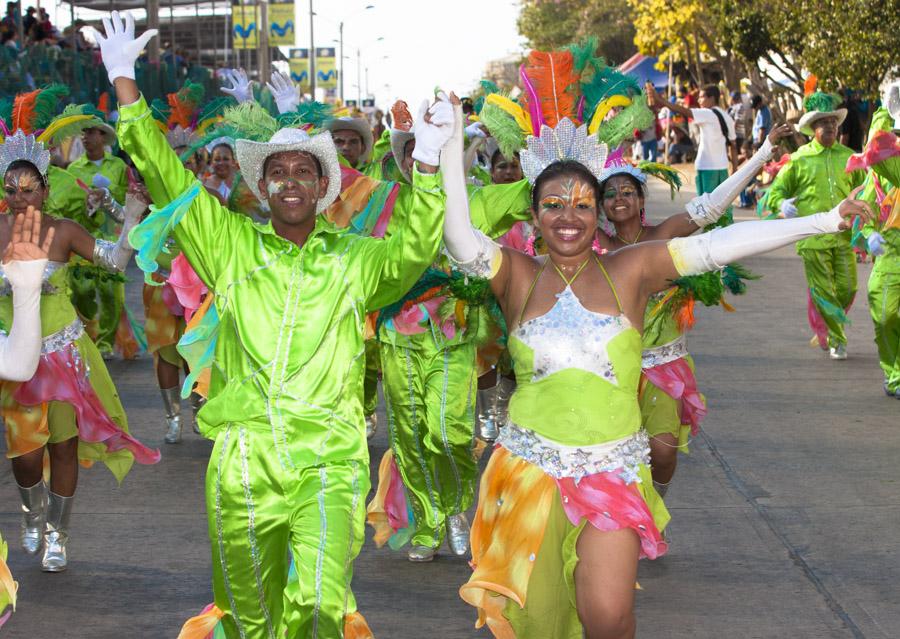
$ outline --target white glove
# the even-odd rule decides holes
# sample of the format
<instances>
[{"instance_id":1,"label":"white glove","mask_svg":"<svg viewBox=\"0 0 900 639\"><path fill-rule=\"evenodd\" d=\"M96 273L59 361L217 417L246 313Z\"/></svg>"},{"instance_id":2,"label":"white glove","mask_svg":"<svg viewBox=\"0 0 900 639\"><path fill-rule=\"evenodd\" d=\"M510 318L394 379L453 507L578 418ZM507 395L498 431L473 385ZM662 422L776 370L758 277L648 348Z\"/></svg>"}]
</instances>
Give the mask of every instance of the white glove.
<instances>
[{"instance_id":1,"label":"white glove","mask_svg":"<svg viewBox=\"0 0 900 639\"><path fill-rule=\"evenodd\" d=\"M0 379L15 381L25 381L32 378L37 367L42 346L40 308L42 278L48 259L22 261L16 260L3 264L3 270L12 288L13 310L13 322L8 336L0 336Z\"/></svg>"},{"instance_id":2,"label":"white glove","mask_svg":"<svg viewBox=\"0 0 900 639\"><path fill-rule=\"evenodd\" d=\"M465 127L465 135L467 139L471 140L475 138L486 138L487 136L485 131L483 127L480 122L476 122Z\"/></svg>"},{"instance_id":3,"label":"white glove","mask_svg":"<svg viewBox=\"0 0 900 639\"><path fill-rule=\"evenodd\" d=\"M139 38L135 39L134 32L134 17L129 13L125 13L125 20L124 25L118 11L112 11L110 17L102 19L105 33L105 37L94 28L90 28L94 38L98 43L101 51L102 59L107 70L110 83L119 77L123 77L134 80L135 74L134 65L140 54L145 48L149 40L157 34L157 29L151 29L144 32Z\"/></svg>"},{"instance_id":4,"label":"white glove","mask_svg":"<svg viewBox=\"0 0 900 639\"><path fill-rule=\"evenodd\" d=\"M780 212L783 217L787 219L797 217L798 210L794 203L796 199L796 197L783 200L780 206Z\"/></svg>"},{"instance_id":5,"label":"white glove","mask_svg":"<svg viewBox=\"0 0 900 639\"><path fill-rule=\"evenodd\" d=\"M884 255L885 251L884 246L885 241L882 235L878 232L874 232L867 238L867 248L869 253L874 256L879 256Z\"/></svg>"},{"instance_id":6,"label":"white glove","mask_svg":"<svg viewBox=\"0 0 900 639\"><path fill-rule=\"evenodd\" d=\"M288 76L276 70L271 74L271 83L266 83L275 101L280 114L295 111L300 101L299 95L297 90Z\"/></svg>"},{"instance_id":7,"label":"white glove","mask_svg":"<svg viewBox=\"0 0 900 639\"><path fill-rule=\"evenodd\" d=\"M227 69L222 72L222 80L231 81L231 87L223 86L220 90L227 95L231 96L239 103L247 102L253 99L252 88L252 83L243 69Z\"/></svg>"},{"instance_id":8,"label":"white glove","mask_svg":"<svg viewBox=\"0 0 900 639\"><path fill-rule=\"evenodd\" d=\"M440 159L441 149L453 134L454 122L453 108L445 92L440 92L435 103L430 106L427 100L423 102L413 128L416 140L415 148L412 155L413 159L428 165L437 166ZM427 113L430 121L424 120Z\"/></svg>"}]
</instances>

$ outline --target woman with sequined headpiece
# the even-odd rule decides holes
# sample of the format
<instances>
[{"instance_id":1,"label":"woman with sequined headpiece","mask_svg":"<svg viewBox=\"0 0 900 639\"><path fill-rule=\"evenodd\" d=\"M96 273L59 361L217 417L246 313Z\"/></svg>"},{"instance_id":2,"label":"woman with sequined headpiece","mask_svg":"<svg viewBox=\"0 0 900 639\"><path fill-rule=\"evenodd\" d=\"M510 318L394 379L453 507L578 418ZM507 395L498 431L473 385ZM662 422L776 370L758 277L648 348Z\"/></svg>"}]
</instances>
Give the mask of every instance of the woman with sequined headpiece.
<instances>
[{"instance_id":1,"label":"woman with sequined headpiece","mask_svg":"<svg viewBox=\"0 0 900 639\"><path fill-rule=\"evenodd\" d=\"M479 504L471 536L474 574L460 590L462 598L479 609L479 625L487 624L496 637L616 639L634 637L634 588L639 556L657 557L667 550L660 533L670 518L650 479L648 437L642 430L637 388L641 371L641 328L649 296L679 277L711 271L740 258L769 251L814 234L836 232L851 225L850 217L872 218L868 205L846 200L830 212L804 219L742 223L694 237L642 243L598 256L592 246L600 212L600 181L608 150L579 120L590 121L597 116L563 94L578 79L570 51L549 54L532 52L528 68L552 68L554 80L537 89L527 102L534 131L521 154L523 171L532 185L533 222L542 232L548 255L535 257L502 247L470 226L461 153L461 110L457 105L455 133L442 153L441 170L446 200L444 239L448 253L464 273L489 279L509 325L509 348L515 363L517 387L509 406L509 421L503 429L482 480ZM694 212L705 222L704 208L697 206Z\"/></svg>"},{"instance_id":2,"label":"woman with sequined headpiece","mask_svg":"<svg viewBox=\"0 0 900 639\"><path fill-rule=\"evenodd\" d=\"M132 195L126 200L124 230L115 243L95 239L82 226L70 220L46 218L41 234L55 233L48 252L49 261L43 273L41 300L42 350L36 373L24 383L5 381L0 384L0 401L5 421L7 449L21 497L23 517L21 543L26 553L37 554L43 545L42 570L57 573L67 568L66 548L79 464L103 461L121 482L133 463L157 463L160 453L149 449L129 435L126 415L98 350L86 333L70 301L66 271L68 258L72 252L114 271L123 271L132 253L125 236L146 208L146 203ZM38 123L16 118L17 130L0 144L0 175L3 179L5 208L14 215L43 208L49 197L47 173L51 157L41 138L33 133ZM4 275L0 280L0 323L10 326L14 307L9 283ZM10 225L0 224L0 254L10 242ZM50 467L49 493L42 478L45 453L49 453Z\"/></svg>"},{"instance_id":3,"label":"woman with sequined headpiece","mask_svg":"<svg viewBox=\"0 0 900 639\"><path fill-rule=\"evenodd\" d=\"M652 477L657 492L664 498L675 471L678 450L687 451L689 436L695 435L706 412L705 400L697 389L693 362L686 349L685 332L690 326L683 309L693 307L692 284L716 290L711 302L718 305L726 286L730 273L736 277L744 272L737 267L730 267L730 271L706 275L696 282L690 278L679 280L679 284L651 296L644 318L642 370L639 397L643 427L650 439ZM642 242L665 240L692 235L700 228L717 223L746 183L751 180L771 157L773 148L779 139L794 134L791 126L783 125L773 129L759 150L736 172L710 193L693 199L687 205L687 212L674 215L656 225L647 222L644 208L648 173L666 180L675 188L668 167L647 162L635 167L617 154L609 159L600 179L603 213L614 229L614 234L600 236L600 245L606 250L614 250ZM709 296L705 290L697 295L703 299Z\"/></svg>"}]
</instances>

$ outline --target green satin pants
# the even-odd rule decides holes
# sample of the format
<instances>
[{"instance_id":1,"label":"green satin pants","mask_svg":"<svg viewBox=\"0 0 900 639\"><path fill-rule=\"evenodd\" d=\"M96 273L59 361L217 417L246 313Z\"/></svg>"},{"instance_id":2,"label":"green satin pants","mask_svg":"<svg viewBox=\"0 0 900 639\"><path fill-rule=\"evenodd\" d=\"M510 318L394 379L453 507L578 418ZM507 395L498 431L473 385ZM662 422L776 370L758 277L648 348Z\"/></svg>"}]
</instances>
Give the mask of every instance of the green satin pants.
<instances>
[{"instance_id":1,"label":"green satin pants","mask_svg":"<svg viewBox=\"0 0 900 639\"><path fill-rule=\"evenodd\" d=\"M98 327L97 346L101 353L113 353L116 341L116 333L125 303L125 286L124 282L106 280L97 282L97 289L99 297Z\"/></svg>"},{"instance_id":2,"label":"green satin pants","mask_svg":"<svg viewBox=\"0 0 900 639\"><path fill-rule=\"evenodd\" d=\"M474 345L465 343L447 348L436 347L430 334L407 336L398 335L398 346L381 341L382 381L387 408L390 444L405 487L415 521L411 544L438 548L443 541L447 517L465 511L473 504L477 479L477 466L473 453L474 431L474 407L477 382Z\"/></svg>"},{"instance_id":3,"label":"green satin pants","mask_svg":"<svg viewBox=\"0 0 900 639\"><path fill-rule=\"evenodd\" d=\"M271 434L231 425L217 436L206 476L206 502L212 553L215 604L228 614L221 620L228 639L335 638L343 637L345 615L357 611L351 588L352 566L364 540L365 497L371 487L366 463L352 461L283 471L272 445ZM291 554L294 559L299 578L288 580Z\"/></svg>"},{"instance_id":4,"label":"green satin pants","mask_svg":"<svg viewBox=\"0 0 900 639\"><path fill-rule=\"evenodd\" d=\"M814 299L818 311L826 325L828 333L828 345L833 348L839 344L846 344L847 340L843 325L835 316L826 309L821 307L816 297L823 299L833 307L846 310L851 306L857 291L857 264L854 252L849 246L826 249L801 249L799 253L803 261L808 287L815 292Z\"/></svg>"},{"instance_id":5,"label":"green satin pants","mask_svg":"<svg viewBox=\"0 0 900 639\"><path fill-rule=\"evenodd\" d=\"M895 392L900 389L900 272L882 272L876 263L868 282L868 303L874 326L875 339L881 367L889 390Z\"/></svg>"}]
</instances>

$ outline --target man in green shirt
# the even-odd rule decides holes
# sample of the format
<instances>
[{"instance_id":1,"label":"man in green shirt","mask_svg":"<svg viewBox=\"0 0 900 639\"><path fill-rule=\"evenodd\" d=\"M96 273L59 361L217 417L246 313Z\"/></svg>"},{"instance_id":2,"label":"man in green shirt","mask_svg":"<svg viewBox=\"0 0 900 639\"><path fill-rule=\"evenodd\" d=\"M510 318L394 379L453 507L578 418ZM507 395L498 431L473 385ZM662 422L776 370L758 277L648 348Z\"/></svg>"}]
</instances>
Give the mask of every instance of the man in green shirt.
<instances>
[{"instance_id":1,"label":"man in green shirt","mask_svg":"<svg viewBox=\"0 0 900 639\"><path fill-rule=\"evenodd\" d=\"M90 197L89 208L97 210L90 218L86 228L102 239L111 240L117 237L116 226L120 223L113 214L113 201L107 207L102 204L104 197L111 197L115 204L123 204L128 187L127 166L123 160L111 154L107 149L115 143L116 139L114 128L97 118L97 126L84 129L81 137L86 152L67 167L68 172L89 187L93 187ZM108 279L96 281L96 287L99 298L98 333L95 341L103 356L111 355L115 345L116 331L124 311L125 297L124 282ZM96 188L95 175L101 175L109 182L108 186Z\"/></svg>"},{"instance_id":2,"label":"man in green shirt","mask_svg":"<svg viewBox=\"0 0 900 639\"><path fill-rule=\"evenodd\" d=\"M216 441L207 476L207 509L214 567L214 590L226 637L343 637L345 624L362 625L350 587L353 561L363 541L364 499L370 485L362 406L365 313L399 299L434 259L441 239L443 202L435 167L419 162L401 210L409 212L384 241L339 230L320 215L340 191L340 168L329 133L311 136L298 129L280 129L268 143L238 140L237 155L250 188L271 210L271 221L264 225L230 213L202 189L167 145L134 81L133 63L155 31L148 31L136 40L131 15L123 22L116 11L105 21L106 37L95 33L120 105L119 135L122 146L134 160L157 206L176 200L190 207L171 218L175 237L196 272L216 297L211 311L220 317L208 402L198 415L203 433ZM453 120L450 104L440 100L419 125L419 145L435 154L449 138ZM288 581L289 549L302 579Z\"/></svg>"},{"instance_id":3,"label":"man in green shirt","mask_svg":"<svg viewBox=\"0 0 900 639\"><path fill-rule=\"evenodd\" d=\"M768 208L786 217L805 216L832 208L849 195L852 189L863 182L865 175L861 171L846 173L844 169L853 151L837 142L838 127L846 116L846 109L837 109L833 97L817 91L804 101L806 112L799 122L800 132L814 139L791 155L791 160L779 173L768 193ZM844 311L851 306L857 290L856 260L850 244L850 232L808 238L797 243L797 250L803 261L809 292L809 320L822 348L829 350L831 359L842 360L847 358Z\"/></svg>"}]
</instances>

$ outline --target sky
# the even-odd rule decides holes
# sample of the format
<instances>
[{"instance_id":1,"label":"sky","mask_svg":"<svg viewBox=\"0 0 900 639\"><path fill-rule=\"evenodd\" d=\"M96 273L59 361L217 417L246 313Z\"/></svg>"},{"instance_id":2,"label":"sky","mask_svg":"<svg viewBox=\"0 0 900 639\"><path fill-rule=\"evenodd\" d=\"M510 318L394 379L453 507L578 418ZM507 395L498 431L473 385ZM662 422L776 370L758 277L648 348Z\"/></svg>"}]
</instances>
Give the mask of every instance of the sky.
<instances>
[{"instance_id":1,"label":"sky","mask_svg":"<svg viewBox=\"0 0 900 639\"><path fill-rule=\"evenodd\" d=\"M524 43L515 26L520 4L514 0L338 0L295 0L297 47L309 47L309 8L312 1L315 13L314 24L315 46L337 46L338 24L344 20L345 90L345 98L356 98L357 72L356 48L361 50L359 75L362 92L366 90L365 68L369 68L368 87L379 107L388 107L399 97L414 105L431 95L435 86L465 94L477 86L487 61L524 51ZM63 4L55 17L60 29L69 23L68 5ZM80 9L76 15L90 21L101 14ZM161 23L169 15L161 9Z\"/></svg>"}]
</instances>

